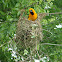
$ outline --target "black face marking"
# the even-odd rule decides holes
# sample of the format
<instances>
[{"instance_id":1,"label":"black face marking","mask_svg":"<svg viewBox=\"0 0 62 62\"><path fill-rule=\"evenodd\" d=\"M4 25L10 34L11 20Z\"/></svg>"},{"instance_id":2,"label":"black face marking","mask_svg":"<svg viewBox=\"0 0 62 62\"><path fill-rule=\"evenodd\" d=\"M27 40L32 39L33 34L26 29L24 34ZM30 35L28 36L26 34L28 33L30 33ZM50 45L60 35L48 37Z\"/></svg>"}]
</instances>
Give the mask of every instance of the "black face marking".
<instances>
[{"instance_id":1,"label":"black face marking","mask_svg":"<svg viewBox=\"0 0 62 62\"><path fill-rule=\"evenodd\" d=\"M33 12L29 12L33 15L35 14Z\"/></svg>"},{"instance_id":2,"label":"black face marking","mask_svg":"<svg viewBox=\"0 0 62 62\"><path fill-rule=\"evenodd\" d=\"M33 16L34 14L31 9L30 12Z\"/></svg>"}]
</instances>

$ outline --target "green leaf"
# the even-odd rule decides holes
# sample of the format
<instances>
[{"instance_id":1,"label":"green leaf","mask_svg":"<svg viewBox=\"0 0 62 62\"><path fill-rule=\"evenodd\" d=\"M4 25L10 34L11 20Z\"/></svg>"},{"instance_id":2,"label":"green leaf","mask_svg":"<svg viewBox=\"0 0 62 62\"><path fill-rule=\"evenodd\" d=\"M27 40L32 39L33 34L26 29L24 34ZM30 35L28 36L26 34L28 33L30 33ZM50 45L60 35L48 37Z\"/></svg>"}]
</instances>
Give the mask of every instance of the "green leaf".
<instances>
[{"instance_id":1,"label":"green leaf","mask_svg":"<svg viewBox=\"0 0 62 62\"><path fill-rule=\"evenodd\" d=\"M24 53L25 56L26 54L27 56L28 52L25 48Z\"/></svg>"}]
</instances>

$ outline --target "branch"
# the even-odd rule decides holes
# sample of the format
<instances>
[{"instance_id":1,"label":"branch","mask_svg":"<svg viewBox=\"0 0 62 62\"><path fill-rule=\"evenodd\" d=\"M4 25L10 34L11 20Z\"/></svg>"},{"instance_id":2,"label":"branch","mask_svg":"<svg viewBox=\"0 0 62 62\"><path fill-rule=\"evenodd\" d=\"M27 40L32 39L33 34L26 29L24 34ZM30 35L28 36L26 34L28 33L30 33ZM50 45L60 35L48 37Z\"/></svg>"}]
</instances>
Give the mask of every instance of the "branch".
<instances>
[{"instance_id":1,"label":"branch","mask_svg":"<svg viewBox=\"0 0 62 62\"><path fill-rule=\"evenodd\" d=\"M62 12L58 12L54 13L39 13L39 19L41 19L46 16L50 14L51 15L58 14L62 14ZM19 22L17 21L13 21L15 20L11 21L4 21L4 23L7 22L10 22L8 23L13 22ZM3 22L0 21L0 24L2 24ZM38 2L37 1L37 3L38 3ZM35 4L35 3L34 2L34 4Z\"/></svg>"},{"instance_id":2,"label":"branch","mask_svg":"<svg viewBox=\"0 0 62 62\"><path fill-rule=\"evenodd\" d=\"M39 16L44 16L45 18L45 16L50 14L51 15L58 14L62 14L62 12L57 12L55 13L39 13Z\"/></svg>"},{"instance_id":3,"label":"branch","mask_svg":"<svg viewBox=\"0 0 62 62\"><path fill-rule=\"evenodd\" d=\"M44 17L50 14L50 15L61 14L62 14L62 12L58 12L54 13L39 13L39 17L38 15L39 19L40 20L44 18L42 17Z\"/></svg>"},{"instance_id":4,"label":"branch","mask_svg":"<svg viewBox=\"0 0 62 62\"><path fill-rule=\"evenodd\" d=\"M54 13L46 13L48 16L48 14L52 15L57 14L62 14L62 12L58 12Z\"/></svg>"},{"instance_id":5,"label":"branch","mask_svg":"<svg viewBox=\"0 0 62 62\"><path fill-rule=\"evenodd\" d=\"M42 43L42 45L51 45L58 46L62 46L62 44L56 44L46 43Z\"/></svg>"}]
</instances>

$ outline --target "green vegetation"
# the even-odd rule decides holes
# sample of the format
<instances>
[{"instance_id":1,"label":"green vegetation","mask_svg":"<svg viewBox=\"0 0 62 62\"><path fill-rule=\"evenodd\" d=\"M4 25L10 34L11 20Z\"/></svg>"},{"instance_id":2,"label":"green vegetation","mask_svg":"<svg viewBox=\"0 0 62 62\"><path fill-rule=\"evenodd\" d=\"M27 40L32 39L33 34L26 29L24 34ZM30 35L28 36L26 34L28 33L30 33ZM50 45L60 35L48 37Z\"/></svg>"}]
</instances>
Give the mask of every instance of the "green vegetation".
<instances>
[{"instance_id":1,"label":"green vegetation","mask_svg":"<svg viewBox=\"0 0 62 62\"><path fill-rule=\"evenodd\" d=\"M16 47L16 43L12 40L14 37L14 36L16 33L17 22L21 13L21 10L25 8L26 13L23 13L23 16L26 16L27 19L29 17L27 17L29 13L29 8L32 8L30 7L34 8L37 13L55 13L62 12L62 0L0 0L0 61L3 62L19 62L17 61L22 60L21 56L19 54L17 58L16 52L15 52L17 48ZM38 54L42 56L41 57L40 62L42 62L42 57L43 58L46 57L45 62L62 62L62 14L54 14L52 15L48 15L42 19L40 23L41 23L43 31L43 40L44 41L40 42L40 46ZM28 54L29 52L26 50L24 50L24 55ZM39 59L37 57L37 55L35 59ZM38 3L39 1L39 5ZM43 61L44 62L44 59Z\"/></svg>"}]
</instances>

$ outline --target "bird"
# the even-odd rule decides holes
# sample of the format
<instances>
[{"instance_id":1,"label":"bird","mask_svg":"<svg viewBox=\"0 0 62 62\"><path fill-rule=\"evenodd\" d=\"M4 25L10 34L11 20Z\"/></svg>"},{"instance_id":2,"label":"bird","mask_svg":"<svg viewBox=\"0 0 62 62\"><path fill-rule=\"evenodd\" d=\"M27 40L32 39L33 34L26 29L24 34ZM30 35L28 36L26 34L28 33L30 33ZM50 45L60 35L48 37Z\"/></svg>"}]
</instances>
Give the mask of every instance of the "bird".
<instances>
[{"instance_id":1,"label":"bird","mask_svg":"<svg viewBox=\"0 0 62 62\"><path fill-rule=\"evenodd\" d=\"M37 18L38 17L37 14L33 8L30 8L29 11L30 12L28 18L28 20L35 21Z\"/></svg>"}]
</instances>

